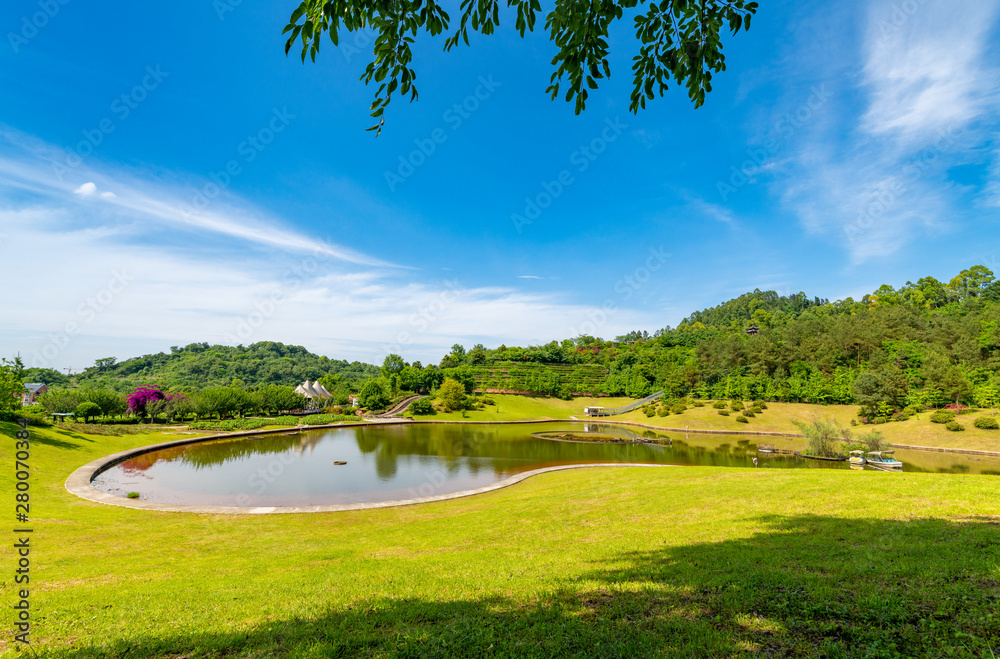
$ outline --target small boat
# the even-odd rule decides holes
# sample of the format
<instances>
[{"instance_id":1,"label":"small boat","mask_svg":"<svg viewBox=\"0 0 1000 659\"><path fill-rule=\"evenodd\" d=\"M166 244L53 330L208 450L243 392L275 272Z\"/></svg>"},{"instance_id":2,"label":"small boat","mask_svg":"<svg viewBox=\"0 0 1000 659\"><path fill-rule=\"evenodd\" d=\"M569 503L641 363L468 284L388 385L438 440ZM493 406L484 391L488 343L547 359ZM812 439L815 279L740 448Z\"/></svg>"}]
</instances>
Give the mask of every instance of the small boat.
<instances>
[{"instance_id":1,"label":"small boat","mask_svg":"<svg viewBox=\"0 0 1000 659\"><path fill-rule=\"evenodd\" d=\"M765 453L775 453L776 451L775 445L770 443L758 443L757 448L758 452Z\"/></svg>"},{"instance_id":2,"label":"small boat","mask_svg":"<svg viewBox=\"0 0 1000 659\"><path fill-rule=\"evenodd\" d=\"M802 458L815 460L828 461L846 461L849 459L845 456L841 455L830 457L819 456L811 455L796 451L794 454L795 455Z\"/></svg>"},{"instance_id":3,"label":"small boat","mask_svg":"<svg viewBox=\"0 0 1000 659\"><path fill-rule=\"evenodd\" d=\"M895 459L894 451L890 450L886 451L874 451L867 454L866 462L870 466L878 469L887 470L896 470L902 468L902 463Z\"/></svg>"},{"instance_id":4,"label":"small boat","mask_svg":"<svg viewBox=\"0 0 1000 659\"><path fill-rule=\"evenodd\" d=\"M866 462L865 454L863 450L851 450L849 460L852 467L859 466L863 467Z\"/></svg>"}]
</instances>

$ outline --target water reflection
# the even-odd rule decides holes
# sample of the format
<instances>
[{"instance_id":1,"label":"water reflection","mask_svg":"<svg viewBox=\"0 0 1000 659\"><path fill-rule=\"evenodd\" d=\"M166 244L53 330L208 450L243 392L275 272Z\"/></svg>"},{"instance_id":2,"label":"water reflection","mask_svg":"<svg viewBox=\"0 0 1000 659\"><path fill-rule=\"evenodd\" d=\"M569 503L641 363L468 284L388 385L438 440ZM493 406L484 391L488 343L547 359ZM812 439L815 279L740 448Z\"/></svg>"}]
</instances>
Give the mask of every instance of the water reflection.
<instances>
[{"instance_id":1,"label":"water reflection","mask_svg":"<svg viewBox=\"0 0 1000 659\"><path fill-rule=\"evenodd\" d=\"M812 468L849 470L847 463L813 461L790 455L757 452L757 437L666 433L602 423L566 423L548 424L488 425L387 425L308 431L210 442L170 448L135 457L101 474L93 484L104 491L122 495L135 490L148 500L195 505L269 506L278 505L325 505L401 499L449 493L488 485L520 472L547 466L588 463L636 463L746 467L771 468ZM943 454L896 451L907 472L999 473L1000 460ZM551 441L531 436L538 432L607 435L636 441L630 443ZM782 448L793 448L793 440L767 437L767 443L782 442Z\"/></svg>"}]
</instances>

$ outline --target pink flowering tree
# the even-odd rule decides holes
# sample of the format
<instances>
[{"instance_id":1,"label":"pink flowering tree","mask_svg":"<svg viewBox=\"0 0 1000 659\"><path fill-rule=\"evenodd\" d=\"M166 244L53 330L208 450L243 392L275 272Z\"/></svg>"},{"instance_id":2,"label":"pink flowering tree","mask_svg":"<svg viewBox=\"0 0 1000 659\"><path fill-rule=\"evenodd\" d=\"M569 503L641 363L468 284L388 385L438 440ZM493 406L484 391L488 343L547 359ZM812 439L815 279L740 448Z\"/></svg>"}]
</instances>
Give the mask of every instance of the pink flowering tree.
<instances>
[{"instance_id":1,"label":"pink flowering tree","mask_svg":"<svg viewBox=\"0 0 1000 659\"><path fill-rule=\"evenodd\" d=\"M146 409L150 404L165 399L166 395L155 386L151 387L139 386L132 394L127 397L128 410L141 418L145 418L150 410Z\"/></svg>"}]
</instances>

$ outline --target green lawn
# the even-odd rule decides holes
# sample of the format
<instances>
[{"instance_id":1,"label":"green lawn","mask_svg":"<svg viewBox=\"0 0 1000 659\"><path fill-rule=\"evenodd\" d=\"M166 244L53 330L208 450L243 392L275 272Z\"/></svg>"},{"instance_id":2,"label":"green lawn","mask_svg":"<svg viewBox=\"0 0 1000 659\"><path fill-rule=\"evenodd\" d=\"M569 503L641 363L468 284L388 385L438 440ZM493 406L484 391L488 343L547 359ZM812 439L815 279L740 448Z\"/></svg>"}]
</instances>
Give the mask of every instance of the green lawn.
<instances>
[{"instance_id":1,"label":"green lawn","mask_svg":"<svg viewBox=\"0 0 1000 659\"><path fill-rule=\"evenodd\" d=\"M809 422L818 417L832 417L857 435L878 428L888 441L906 445L1000 451L1000 430L983 430L973 427L974 418L987 412L959 416L958 420L966 428L964 432L949 432L944 425L929 422L930 412L924 412L907 421L871 426L850 427L850 421L857 418L857 405L821 405L769 402L768 409L745 425L736 421L737 415L721 416L709 403L702 407L692 407L680 415L646 417L641 410L606 418L607 422L628 421L668 428L718 430L736 432L760 431L798 433L793 420ZM479 411L437 414L416 419L491 421L525 419L569 419L572 415L584 420L583 408L590 405L610 407L625 405L634 400L626 398L578 398L568 401L553 398L510 395L490 395L498 404Z\"/></svg>"},{"instance_id":2,"label":"green lawn","mask_svg":"<svg viewBox=\"0 0 1000 659\"><path fill-rule=\"evenodd\" d=\"M585 397L576 398L567 401L552 397L540 397L505 394L490 394L489 398L493 399L497 404L493 406L486 406L484 410L460 412L444 413L439 412L425 417L417 416L418 419L447 420L504 421L532 419L569 419L574 416L584 419L583 409L587 406L599 406L612 407L626 405L635 400L630 398L607 398Z\"/></svg>"},{"instance_id":3,"label":"green lawn","mask_svg":"<svg viewBox=\"0 0 1000 659\"><path fill-rule=\"evenodd\" d=\"M832 657L991 656L1000 649L1000 482L995 477L816 470L764 470L708 468L586 469L546 474L486 495L431 504L356 512L303 515L223 516L152 512L106 506L78 499L62 489L69 472L96 457L173 437L164 435L90 436L58 429L32 429L32 641L39 655L57 657L255 657L276 656L451 657L828 656ZM0 489L13 494L13 424L0 424L3 441ZM3 602L14 603L13 561L8 559L3 576ZM0 652L11 653L10 633L0 639Z\"/></svg>"}]
</instances>

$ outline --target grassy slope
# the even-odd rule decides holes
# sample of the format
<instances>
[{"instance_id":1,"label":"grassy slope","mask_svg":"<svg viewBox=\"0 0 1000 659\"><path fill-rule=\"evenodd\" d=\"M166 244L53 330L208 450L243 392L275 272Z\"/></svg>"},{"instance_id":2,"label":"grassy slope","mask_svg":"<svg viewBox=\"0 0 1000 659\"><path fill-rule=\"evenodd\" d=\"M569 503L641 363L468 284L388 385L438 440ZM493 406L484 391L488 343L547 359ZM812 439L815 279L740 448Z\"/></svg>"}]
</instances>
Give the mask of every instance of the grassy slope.
<instances>
[{"instance_id":1,"label":"grassy slope","mask_svg":"<svg viewBox=\"0 0 1000 659\"><path fill-rule=\"evenodd\" d=\"M138 511L82 501L63 490L64 479L75 467L113 451L163 440L165 436L94 437L54 430L32 430L32 597L35 648L48 656L396 656L714 656L766 652L781 656L942 656L985 656L1000 645L1000 543L997 480L991 477L814 470L735 470L716 468L598 469L547 474L490 494L435 504L348 513L232 517ZM13 602L10 561L2 577L3 602ZM1 491L13 492L13 468L0 469ZM4 465L12 465L11 439L5 438L0 453ZM11 437L15 427L0 423L0 433ZM10 635L3 636L0 648L10 650Z\"/></svg>"},{"instance_id":2,"label":"grassy slope","mask_svg":"<svg viewBox=\"0 0 1000 659\"><path fill-rule=\"evenodd\" d=\"M833 405L825 406L790 403L769 403L763 415L754 418L747 424L736 423L736 415L722 416L709 404L704 407L690 409L680 415L646 417L639 409L621 416L609 417L607 421L631 421L663 427L739 431L799 432L792 420L808 422L818 417L832 417L857 435L872 428L880 430L890 442L912 445L1000 451L1000 432L974 428L973 421L978 414L963 415L958 419L967 430L963 432L948 431L943 424L929 423L930 412L925 412L907 421L867 427L849 428L850 421L857 418L857 405ZM565 401L554 398L532 398L510 395L491 395L501 409L498 415L496 408L489 406L483 411L466 412L465 420L508 420L520 418L555 418L568 419L571 415L583 419L583 407L591 405L613 406L627 404L632 399L584 398ZM463 420L462 413L439 414L427 418L438 420Z\"/></svg>"}]
</instances>

